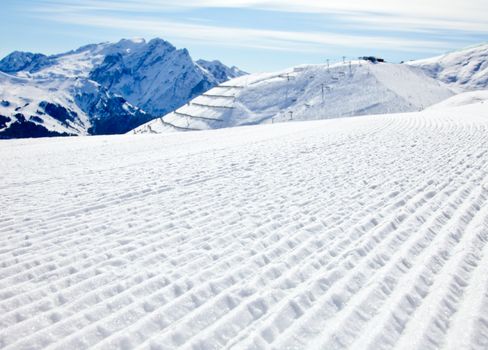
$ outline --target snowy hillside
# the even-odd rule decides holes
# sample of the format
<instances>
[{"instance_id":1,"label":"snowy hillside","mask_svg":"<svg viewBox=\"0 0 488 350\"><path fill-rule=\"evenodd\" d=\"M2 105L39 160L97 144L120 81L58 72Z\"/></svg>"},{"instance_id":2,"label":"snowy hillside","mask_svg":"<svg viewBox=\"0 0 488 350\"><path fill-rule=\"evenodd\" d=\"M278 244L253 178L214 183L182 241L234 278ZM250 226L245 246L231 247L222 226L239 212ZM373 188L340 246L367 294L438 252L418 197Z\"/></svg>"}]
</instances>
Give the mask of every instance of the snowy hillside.
<instances>
[{"instance_id":1,"label":"snowy hillside","mask_svg":"<svg viewBox=\"0 0 488 350\"><path fill-rule=\"evenodd\" d=\"M4 210L0 211L0 348L4 349L219 349L481 349L488 349L488 103L480 103L415 113L243 127L166 135L135 135L0 141L0 194ZM386 97L400 101L399 96L384 88ZM273 78L268 84L278 86L287 82ZM426 103L419 94L410 103Z\"/></svg>"},{"instance_id":2,"label":"snowy hillside","mask_svg":"<svg viewBox=\"0 0 488 350\"><path fill-rule=\"evenodd\" d=\"M432 77L440 80L461 91L466 90L477 90L488 89L488 44L483 44L477 46L453 52L440 56L427 59L410 62L407 64L422 68L426 73Z\"/></svg>"},{"instance_id":3,"label":"snowy hillside","mask_svg":"<svg viewBox=\"0 0 488 350\"><path fill-rule=\"evenodd\" d=\"M164 114L180 106L189 100L223 81L245 74L236 68L229 68L217 61L212 62L210 69L193 62L187 50L178 50L168 42L160 39L154 39L148 42L141 40L122 40L117 43L106 43L90 45L63 54L50 56L21 52L14 52L0 61L0 138L64 135L109 134L126 132L152 119L154 115ZM50 110L46 110L45 105L54 106Z\"/></svg>"},{"instance_id":4,"label":"snowy hillside","mask_svg":"<svg viewBox=\"0 0 488 350\"><path fill-rule=\"evenodd\" d=\"M128 103L122 97L114 95L93 81L83 78L43 79L22 78L16 77L0 72L0 138L35 137L123 133L151 119L151 116Z\"/></svg>"},{"instance_id":5,"label":"snowy hillside","mask_svg":"<svg viewBox=\"0 0 488 350\"><path fill-rule=\"evenodd\" d=\"M375 64L362 61L335 65L329 68L325 65L312 65L295 67L278 73L253 74L234 79L218 86L198 97L174 112L139 127L133 132L138 133L167 132L179 130L198 130L267 123L275 123L293 120L310 120L384 113L418 111L452 96L453 92L441 83L425 75L419 68L403 65L382 63Z\"/></svg>"}]
</instances>

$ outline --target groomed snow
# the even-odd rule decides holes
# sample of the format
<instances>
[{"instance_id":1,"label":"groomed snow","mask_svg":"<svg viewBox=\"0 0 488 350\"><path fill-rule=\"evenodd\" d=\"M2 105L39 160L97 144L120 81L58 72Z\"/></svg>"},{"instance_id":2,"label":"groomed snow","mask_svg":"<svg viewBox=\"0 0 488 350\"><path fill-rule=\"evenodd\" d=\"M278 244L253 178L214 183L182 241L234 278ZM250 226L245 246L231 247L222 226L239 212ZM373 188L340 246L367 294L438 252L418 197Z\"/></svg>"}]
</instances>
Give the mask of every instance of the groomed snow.
<instances>
[{"instance_id":1,"label":"groomed snow","mask_svg":"<svg viewBox=\"0 0 488 350\"><path fill-rule=\"evenodd\" d=\"M172 134L1 141L0 145L2 210L0 214L0 347L4 349L176 349L266 349L487 349L488 337L488 104L477 104L415 113L278 124Z\"/></svg>"}]
</instances>

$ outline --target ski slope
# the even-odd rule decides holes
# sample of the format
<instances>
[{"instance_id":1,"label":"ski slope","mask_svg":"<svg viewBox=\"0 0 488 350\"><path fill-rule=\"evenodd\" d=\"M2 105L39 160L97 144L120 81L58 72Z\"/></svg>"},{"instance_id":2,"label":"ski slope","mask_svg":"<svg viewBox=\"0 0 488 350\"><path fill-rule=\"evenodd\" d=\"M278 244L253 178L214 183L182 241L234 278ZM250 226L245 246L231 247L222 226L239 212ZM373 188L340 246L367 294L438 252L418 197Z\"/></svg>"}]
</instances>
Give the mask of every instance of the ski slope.
<instances>
[{"instance_id":1,"label":"ski slope","mask_svg":"<svg viewBox=\"0 0 488 350\"><path fill-rule=\"evenodd\" d=\"M453 92L442 83L426 75L420 68L407 65L383 63L375 64L363 60L349 63L339 63L332 65L304 65L273 73L260 73L248 75L230 80L197 97L173 112L137 127L132 133L161 133L178 131L203 130L248 125L310 120L388 113L394 113L418 111L452 96Z\"/></svg>"},{"instance_id":2,"label":"ski slope","mask_svg":"<svg viewBox=\"0 0 488 350\"><path fill-rule=\"evenodd\" d=\"M478 103L414 113L277 124L162 135L133 135L0 141L2 209L0 219L0 348L9 349L318 349L488 349L488 104Z\"/></svg>"}]
</instances>

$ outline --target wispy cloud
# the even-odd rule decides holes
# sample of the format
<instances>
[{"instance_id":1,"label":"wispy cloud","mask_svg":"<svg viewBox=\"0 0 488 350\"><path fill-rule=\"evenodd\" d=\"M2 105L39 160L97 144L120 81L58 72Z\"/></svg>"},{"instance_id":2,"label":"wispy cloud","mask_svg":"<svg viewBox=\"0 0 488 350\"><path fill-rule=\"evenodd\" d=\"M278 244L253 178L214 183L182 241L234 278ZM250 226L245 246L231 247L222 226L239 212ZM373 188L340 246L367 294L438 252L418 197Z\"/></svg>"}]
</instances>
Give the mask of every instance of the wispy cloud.
<instances>
[{"instance_id":1,"label":"wispy cloud","mask_svg":"<svg viewBox=\"0 0 488 350\"><path fill-rule=\"evenodd\" d=\"M88 26L123 30L125 35L132 32L138 35L162 36L171 40L181 39L190 42L208 43L215 46L249 47L262 49L307 52L323 50L324 46L387 49L399 51L436 52L449 45L440 37L410 38L391 34L390 30L416 32L437 30L441 27L452 31L458 28L480 32L488 32L488 26L476 21L466 22L461 20L455 21L439 18L440 13L445 6L420 6L420 2L429 4L433 0L410 0L408 7L399 1L373 0L368 1L308 0L224 0L188 0L184 1L168 0L157 1L153 0L138 1L134 0L84 0L75 2L63 0L41 0L42 5L33 9L35 15L46 20ZM165 16L154 16L169 11L211 7L209 8L237 8L258 9L268 11L296 11L304 13L326 14L342 19L342 28L320 31L307 29L300 31L263 29L257 24L252 28L225 25L221 23L206 23L197 19L189 20L170 20ZM383 29L373 35L362 33L361 29L368 28L370 33L372 26ZM468 6L464 6L458 15L471 13ZM476 4L475 9L483 4L477 0L472 0ZM445 16L452 15L451 10L442 12ZM436 20L424 17L435 14ZM409 17L415 14L425 16Z\"/></svg>"},{"instance_id":2,"label":"wispy cloud","mask_svg":"<svg viewBox=\"0 0 488 350\"><path fill-rule=\"evenodd\" d=\"M217 55L240 64L244 67L251 61L258 70L264 62L257 57L262 54L268 57L268 67L283 62L298 64L304 60L315 61L328 57L337 58L345 54L352 56L375 52L393 60L402 60L406 58L419 58L472 44L488 33L488 3L484 0L466 0L462 2L450 0L277 0L59 0L30 0L33 5L26 9L30 16L47 21L47 26L80 32L79 26L85 26L92 40L100 34L101 41L124 37L160 37L189 48L209 57ZM273 51L287 52L286 55L272 55Z\"/></svg>"},{"instance_id":3,"label":"wispy cloud","mask_svg":"<svg viewBox=\"0 0 488 350\"><path fill-rule=\"evenodd\" d=\"M131 31L135 30L139 33L189 41L197 41L201 43L208 43L219 46L247 47L271 50L290 51L315 51L328 45L343 47L370 47L395 49L401 51L419 51L432 52L444 47L446 43L442 41L401 39L379 36L348 35L334 33L286 31L255 29L188 23L146 18L142 19L122 18L115 15L78 14L72 13L54 14L50 13L49 18L56 21L89 26L101 27Z\"/></svg>"},{"instance_id":4,"label":"wispy cloud","mask_svg":"<svg viewBox=\"0 0 488 350\"><path fill-rule=\"evenodd\" d=\"M49 10L55 9L59 11L88 10L102 11L106 10L136 13L155 11L166 11L199 8L240 8L320 14L332 14L349 20L353 24L367 24L371 26L387 26L393 30L409 31L407 30L417 31L425 29L474 31L488 33L488 3L484 0L466 0L462 1L454 0L367 0L253 0L147 0L143 1L135 0L84 0L76 2L61 0L43 0L44 4L53 5Z\"/></svg>"}]
</instances>

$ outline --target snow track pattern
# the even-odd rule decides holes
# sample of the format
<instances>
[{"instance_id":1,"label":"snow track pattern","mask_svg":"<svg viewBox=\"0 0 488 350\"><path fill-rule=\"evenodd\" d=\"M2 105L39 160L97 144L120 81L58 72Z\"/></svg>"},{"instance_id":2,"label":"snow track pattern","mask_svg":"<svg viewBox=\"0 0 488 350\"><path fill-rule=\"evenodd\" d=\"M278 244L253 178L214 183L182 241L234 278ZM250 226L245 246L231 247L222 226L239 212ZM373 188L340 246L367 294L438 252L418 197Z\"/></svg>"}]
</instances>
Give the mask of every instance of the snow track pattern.
<instances>
[{"instance_id":1,"label":"snow track pattern","mask_svg":"<svg viewBox=\"0 0 488 350\"><path fill-rule=\"evenodd\" d=\"M367 117L180 134L13 141L0 143L2 212L0 218L0 349L222 349L487 349L488 343L488 119L438 112Z\"/></svg>"}]
</instances>

